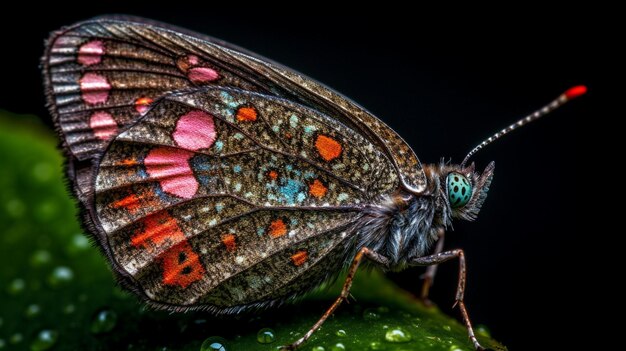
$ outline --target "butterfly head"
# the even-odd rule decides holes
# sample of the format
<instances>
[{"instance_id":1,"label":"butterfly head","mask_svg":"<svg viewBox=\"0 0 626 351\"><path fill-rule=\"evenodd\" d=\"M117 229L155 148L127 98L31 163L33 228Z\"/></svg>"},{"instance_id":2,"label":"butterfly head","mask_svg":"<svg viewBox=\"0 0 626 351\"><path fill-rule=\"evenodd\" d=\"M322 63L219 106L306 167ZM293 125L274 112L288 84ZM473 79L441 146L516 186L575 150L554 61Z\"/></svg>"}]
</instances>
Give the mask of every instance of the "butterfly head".
<instances>
[{"instance_id":1,"label":"butterfly head","mask_svg":"<svg viewBox=\"0 0 626 351\"><path fill-rule=\"evenodd\" d=\"M445 176L445 180L440 183L443 184L442 190L453 218L461 218L467 220L474 220L477 216L487 196L494 172L495 167L495 163L491 161L482 173L475 172L475 167L474 163L467 167L451 165L447 173L441 175Z\"/></svg>"},{"instance_id":2,"label":"butterfly head","mask_svg":"<svg viewBox=\"0 0 626 351\"><path fill-rule=\"evenodd\" d=\"M482 173L476 172L474 162L468 166L445 164L433 165L428 168L429 172L430 184L434 185L433 191L438 199L437 206L440 213L447 213L453 218L458 218L468 220L474 220L477 216L487 196L494 172L495 165L492 161L483 171Z\"/></svg>"},{"instance_id":3,"label":"butterfly head","mask_svg":"<svg viewBox=\"0 0 626 351\"><path fill-rule=\"evenodd\" d=\"M438 176L435 183L445 201L439 201L445 203L447 211L441 212L451 214L451 218L460 218L468 220L475 219L487 195L495 167L492 161L481 174L476 173L474 163L466 166L467 162L474 154L493 142L515 130L546 115L567 102L586 93L587 88L582 85L570 88L548 104L496 133L484 140L470 151L459 165L441 165L432 172Z\"/></svg>"}]
</instances>

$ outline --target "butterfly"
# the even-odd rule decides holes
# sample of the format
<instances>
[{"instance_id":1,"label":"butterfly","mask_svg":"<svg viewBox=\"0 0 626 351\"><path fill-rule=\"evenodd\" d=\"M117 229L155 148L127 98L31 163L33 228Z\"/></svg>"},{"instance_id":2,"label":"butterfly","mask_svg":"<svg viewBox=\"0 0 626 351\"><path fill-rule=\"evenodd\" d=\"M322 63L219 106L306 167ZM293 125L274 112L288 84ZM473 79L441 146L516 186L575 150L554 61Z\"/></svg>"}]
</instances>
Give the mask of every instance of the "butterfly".
<instances>
[{"instance_id":1,"label":"butterfly","mask_svg":"<svg viewBox=\"0 0 626 351\"><path fill-rule=\"evenodd\" d=\"M304 336L285 348L294 349L303 344L348 295L354 273L364 260L391 271L413 266L428 266L422 296L426 298L437 264L455 259L461 263L456 301L475 347L480 350L463 299L466 269L463 250L443 251L443 236L453 219L475 220L487 195L495 166L492 162L480 173L466 161L474 152L508 132L544 115L585 90L582 86L570 89L546 107L489 138L470 153L461 164L422 164L407 143L394 131L362 107L329 88L280 64L219 40L155 22L136 18L103 17L72 25L51 34L43 60L43 75L49 106L66 155L66 171L74 194L81 207L85 226L107 258L120 284L154 307L174 311L205 310L218 315L272 307L297 298L347 269L348 275L340 297Z\"/></svg>"}]
</instances>

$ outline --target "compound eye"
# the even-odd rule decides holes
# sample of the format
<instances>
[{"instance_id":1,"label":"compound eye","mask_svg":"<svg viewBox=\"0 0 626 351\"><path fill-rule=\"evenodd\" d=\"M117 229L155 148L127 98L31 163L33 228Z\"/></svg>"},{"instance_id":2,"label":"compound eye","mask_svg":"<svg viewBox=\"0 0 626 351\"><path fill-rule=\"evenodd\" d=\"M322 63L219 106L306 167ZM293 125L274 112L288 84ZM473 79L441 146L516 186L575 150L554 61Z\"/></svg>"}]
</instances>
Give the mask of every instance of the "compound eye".
<instances>
[{"instance_id":1,"label":"compound eye","mask_svg":"<svg viewBox=\"0 0 626 351\"><path fill-rule=\"evenodd\" d=\"M448 173L447 179L448 199L450 204L452 208L458 208L462 207L466 205L470 199L472 194L472 187L468 179L464 175L454 172Z\"/></svg>"}]
</instances>

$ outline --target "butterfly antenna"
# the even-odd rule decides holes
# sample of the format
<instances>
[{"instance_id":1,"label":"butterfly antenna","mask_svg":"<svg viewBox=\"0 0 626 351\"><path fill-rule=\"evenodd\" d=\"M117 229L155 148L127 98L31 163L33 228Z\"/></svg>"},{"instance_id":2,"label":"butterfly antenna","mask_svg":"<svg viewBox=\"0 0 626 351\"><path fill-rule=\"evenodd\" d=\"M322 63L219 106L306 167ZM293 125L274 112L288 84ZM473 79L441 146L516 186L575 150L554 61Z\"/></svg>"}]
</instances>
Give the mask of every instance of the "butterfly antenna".
<instances>
[{"instance_id":1,"label":"butterfly antenna","mask_svg":"<svg viewBox=\"0 0 626 351\"><path fill-rule=\"evenodd\" d=\"M480 150L491 143L516 129L517 129L546 115L573 99L579 97L587 92L587 87L583 85L575 86L567 90L557 98L540 109L510 125L494 134L487 139L483 141L469 152L461 164L463 168L470 158L472 156Z\"/></svg>"}]
</instances>

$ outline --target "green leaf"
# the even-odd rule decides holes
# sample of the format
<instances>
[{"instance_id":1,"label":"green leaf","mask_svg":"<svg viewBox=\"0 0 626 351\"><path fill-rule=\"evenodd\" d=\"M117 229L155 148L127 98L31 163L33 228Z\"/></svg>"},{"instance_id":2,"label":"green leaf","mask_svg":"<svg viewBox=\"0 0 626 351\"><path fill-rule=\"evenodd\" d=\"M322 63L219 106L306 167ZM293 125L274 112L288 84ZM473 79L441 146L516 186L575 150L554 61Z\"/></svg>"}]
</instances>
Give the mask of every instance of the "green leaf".
<instances>
[{"instance_id":1,"label":"green leaf","mask_svg":"<svg viewBox=\"0 0 626 351\"><path fill-rule=\"evenodd\" d=\"M302 336L339 294L341 279L331 287L312 294L300 303L261 313L219 318L203 313L173 314L148 310L132 296L117 287L104 259L87 239L78 223L75 205L68 195L62 175L62 160L53 135L32 116L16 116L0 110L0 283L0 349L61 350L199 350L215 341L223 342L226 350L273 350ZM444 315L435 307L427 308L376 271L358 273L352 292L357 301L342 305L302 349L311 350L472 350L465 328L453 318ZM500 344L489 338L486 329L478 328L480 339L484 346L503 348Z\"/></svg>"}]
</instances>

